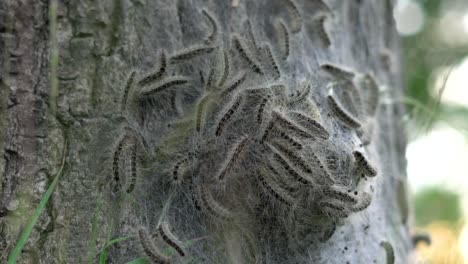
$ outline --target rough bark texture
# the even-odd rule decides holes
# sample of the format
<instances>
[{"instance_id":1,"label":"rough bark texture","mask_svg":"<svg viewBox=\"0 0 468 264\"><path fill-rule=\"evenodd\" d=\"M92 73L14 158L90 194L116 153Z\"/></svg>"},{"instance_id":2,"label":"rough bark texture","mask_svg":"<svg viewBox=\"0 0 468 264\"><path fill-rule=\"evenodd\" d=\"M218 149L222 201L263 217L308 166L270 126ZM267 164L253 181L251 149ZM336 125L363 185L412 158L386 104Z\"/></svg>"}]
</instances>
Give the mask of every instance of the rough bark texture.
<instances>
[{"instance_id":1,"label":"rough bark texture","mask_svg":"<svg viewBox=\"0 0 468 264\"><path fill-rule=\"evenodd\" d=\"M49 18L47 1L0 1L0 33L3 72L0 87L0 145L3 157L0 161L0 245L2 261L8 256L25 224L58 170L65 141L68 147L63 175L20 258L20 263L95 263L107 240L131 235L129 240L111 246L108 263L124 263L138 257L150 257L139 233L156 232L162 220L169 223L185 251L185 258L165 250L170 245L159 237L154 240L154 246L178 263L388 263L392 245L396 263L406 263L411 249L409 230L404 151L406 143L401 122L403 107L392 102L403 94L400 75L398 38L393 25L390 0L355 0L343 1L295 0L301 19L295 19L295 11L289 0L232 1L198 0L134 0L60 1L57 11L59 63L58 71L59 87L56 117L49 114ZM145 86L129 89L127 110L121 112L124 88L132 71L137 71L134 84L148 73L158 71L163 50L169 59L182 50L197 45L224 47L233 66L227 84L244 71L249 72L241 89L282 84L286 86L286 100L292 100L290 94L300 93L304 81L310 81L308 100L319 109L314 117L330 132L329 144L347 155L338 156L338 165L356 162L350 152L359 148L377 169L377 176L355 181L353 175L340 171L340 184L351 189L369 193L373 199L370 206L347 217L309 215L284 206L273 198L265 198L253 177L258 171L251 169L265 161L259 146L249 150L230 177L238 177L227 190L214 190L217 201L232 210L234 221L218 220L204 208L197 210L197 189L211 178L197 174L220 174L217 164L244 132L247 137L255 134L248 125L255 120L239 121L222 139L212 136L219 120L232 102L221 97L219 106L209 107L201 129L196 128L197 110L212 68L218 69L217 62L224 57L219 49L193 62L175 66L169 62L167 75L178 74L190 78L188 87L166 90L149 99L145 97ZM362 115L349 104L349 112L354 112L367 130L357 131L350 129L335 117L327 100L330 84L343 81L342 75L327 73L325 63L343 65L356 75L371 73L381 86L380 101L375 116ZM281 71L281 78L274 81L274 68L260 76L252 66L240 68L247 61L235 48L232 38L236 33L245 38L250 52L256 54L255 44L269 43ZM290 35L290 55L283 61L284 46L275 25L281 17ZM189 183L173 183L174 165L188 157L184 170ZM210 39L211 24L203 9L207 10L219 22L217 35ZM8 15L13 17L12 30L6 30L5 22ZM324 212L321 207L296 204L297 208L307 208ZM289 105L280 103L278 112L287 113ZM130 188L135 167L137 176L135 186ZM323 162L329 161L323 152L316 152ZM360 95L367 94L360 85L356 85ZM121 155L115 155L122 137ZM370 137L370 145L358 147ZM254 33L250 35L248 19Z\"/></svg>"}]
</instances>

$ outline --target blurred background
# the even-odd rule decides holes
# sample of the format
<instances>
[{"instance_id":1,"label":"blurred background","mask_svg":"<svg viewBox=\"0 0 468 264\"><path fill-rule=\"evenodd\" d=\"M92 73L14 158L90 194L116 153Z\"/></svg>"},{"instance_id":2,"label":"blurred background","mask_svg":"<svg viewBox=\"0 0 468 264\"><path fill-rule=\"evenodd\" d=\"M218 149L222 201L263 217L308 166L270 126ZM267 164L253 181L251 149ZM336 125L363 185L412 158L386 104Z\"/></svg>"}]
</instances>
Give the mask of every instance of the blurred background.
<instances>
[{"instance_id":1,"label":"blurred background","mask_svg":"<svg viewBox=\"0 0 468 264\"><path fill-rule=\"evenodd\" d=\"M394 15L399 33L403 39L403 69L406 91L403 101L407 107L407 115L403 120L406 124L409 143L406 153L408 164L407 172L410 185L414 212L415 232L425 232L430 234L432 243L429 247L424 242L417 245L417 263L468 263L468 50L468 0L398 0L394 10Z\"/></svg>"}]
</instances>

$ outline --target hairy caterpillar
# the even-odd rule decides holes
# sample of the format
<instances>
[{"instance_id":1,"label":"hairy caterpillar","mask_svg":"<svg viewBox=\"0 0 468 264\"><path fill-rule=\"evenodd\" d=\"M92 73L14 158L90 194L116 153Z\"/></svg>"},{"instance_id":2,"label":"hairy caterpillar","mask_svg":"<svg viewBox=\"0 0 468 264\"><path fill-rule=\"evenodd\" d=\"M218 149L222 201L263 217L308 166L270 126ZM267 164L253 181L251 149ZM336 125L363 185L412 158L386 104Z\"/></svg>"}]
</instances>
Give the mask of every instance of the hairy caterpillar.
<instances>
[{"instance_id":1,"label":"hairy caterpillar","mask_svg":"<svg viewBox=\"0 0 468 264\"><path fill-rule=\"evenodd\" d=\"M209 22L211 26L212 30L210 34L206 38L206 42L207 44L211 44L215 41L218 34L219 24L212 14L208 11L204 9L203 8L202 13L206 18Z\"/></svg>"},{"instance_id":2,"label":"hairy caterpillar","mask_svg":"<svg viewBox=\"0 0 468 264\"><path fill-rule=\"evenodd\" d=\"M315 153L310 153L310 157L318 166L321 171L322 175L319 176L324 176L326 177L319 178L318 181L321 182L326 185L333 185L334 183L334 181L332 177L327 170L321 161Z\"/></svg>"},{"instance_id":3,"label":"hairy caterpillar","mask_svg":"<svg viewBox=\"0 0 468 264\"><path fill-rule=\"evenodd\" d=\"M367 160L361 152L357 151L353 151L353 155L355 159L358 166L365 174L366 175L370 177L374 177L377 175L377 171L376 170Z\"/></svg>"},{"instance_id":4,"label":"hairy caterpillar","mask_svg":"<svg viewBox=\"0 0 468 264\"><path fill-rule=\"evenodd\" d=\"M180 245L181 243L174 234L170 231L169 226L166 222L162 222L158 229L159 233L159 234L164 241L170 246L177 251L180 256L184 257L185 253Z\"/></svg>"},{"instance_id":5,"label":"hairy caterpillar","mask_svg":"<svg viewBox=\"0 0 468 264\"><path fill-rule=\"evenodd\" d=\"M264 112L266 106L268 102L271 98L271 96L270 95L266 95L261 101L259 105L258 111L257 114L257 123L262 123Z\"/></svg>"},{"instance_id":6,"label":"hairy caterpillar","mask_svg":"<svg viewBox=\"0 0 468 264\"><path fill-rule=\"evenodd\" d=\"M235 49L239 54L244 61L257 73L263 75L263 72L260 67L258 63L253 57L250 50L249 51L247 47L243 41L238 35L234 35L232 38L233 45Z\"/></svg>"},{"instance_id":7,"label":"hairy caterpillar","mask_svg":"<svg viewBox=\"0 0 468 264\"><path fill-rule=\"evenodd\" d=\"M278 136L278 138L284 141L293 147L298 150L302 150L303 148L302 144L294 139L294 138L290 136L286 133L280 129L277 129L274 134L274 135Z\"/></svg>"},{"instance_id":8,"label":"hairy caterpillar","mask_svg":"<svg viewBox=\"0 0 468 264\"><path fill-rule=\"evenodd\" d=\"M215 50L215 48L210 46L203 46L199 47L193 47L182 51L175 55L171 56L170 60L171 64L181 63L181 62L185 61L190 60L199 56L207 55Z\"/></svg>"},{"instance_id":9,"label":"hairy caterpillar","mask_svg":"<svg viewBox=\"0 0 468 264\"><path fill-rule=\"evenodd\" d=\"M204 121L204 113L206 105L209 102L210 98L209 94L207 94L203 96L203 98L197 103L196 110L196 117L195 121L196 125L196 131L199 132L201 131L202 124Z\"/></svg>"},{"instance_id":10,"label":"hairy caterpillar","mask_svg":"<svg viewBox=\"0 0 468 264\"><path fill-rule=\"evenodd\" d=\"M149 258L153 263L168 264L170 263L170 260L159 252L154 245L147 231L142 228L138 230L138 234L140 242L144 252Z\"/></svg>"},{"instance_id":11,"label":"hairy caterpillar","mask_svg":"<svg viewBox=\"0 0 468 264\"><path fill-rule=\"evenodd\" d=\"M220 79L218 83L218 86L223 86L227 79L229 75L230 71L230 63L229 56L228 52L224 50L223 53L223 59L224 57L223 64L223 72Z\"/></svg>"},{"instance_id":12,"label":"hairy caterpillar","mask_svg":"<svg viewBox=\"0 0 468 264\"><path fill-rule=\"evenodd\" d=\"M291 28L292 33L297 33L301 30L303 22L302 21L302 17L296 4L294 1L295 0L284 0L286 1L286 5L288 9L291 13L292 23L292 30Z\"/></svg>"},{"instance_id":13,"label":"hairy caterpillar","mask_svg":"<svg viewBox=\"0 0 468 264\"><path fill-rule=\"evenodd\" d=\"M238 95L233 101L234 101L225 113L221 118L217 125L215 134L216 136L220 136L225 126L230 119L238 109L240 106L243 100L242 95Z\"/></svg>"},{"instance_id":14,"label":"hairy caterpillar","mask_svg":"<svg viewBox=\"0 0 468 264\"><path fill-rule=\"evenodd\" d=\"M131 180L129 185L126 191L127 193L131 193L134 189L136 184L137 174L137 151L137 146L135 143L132 148L131 159Z\"/></svg>"},{"instance_id":15,"label":"hairy caterpillar","mask_svg":"<svg viewBox=\"0 0 468 264\"><path fill-rule=\"evenodd\" d=\"M344 218L348 217L350 213L344 206L329 202L322 201L318 203L322 212L330 217L335 217Z\"/></svg>"},{"instance_id":16,"label":"hairy caterpillar","mask_svg":"<svg viewBox=\"0 0 468 264\"><path fill-rule=\"evenodd\" d=\"M332 94L327 95L327 101L333 114L339 119L342 123L351 128L352 128L356 129L361 127L361 123L343 108L343 106L334 98Z\"/></svg>"},{"instance_id":17,"label":"hairy caterpillar","mask_svg":"<svg viewBox=\"0 0 468 264\"><path fill-rule=\"evenodd\" d=\"M346 70L343 66L339 66L334 64L329 63L325 63L320 65L320 68L325 71L329 74L339 79L346 80L351 80L353 79L355 75L351 70L347 69Z\"/></svg>"},{"instance_id":18,"label":"hairy caterpillar","mask_svg":"<svg viewBox=\"0 0 468 264\"><path fill-rule=\"evenodd\" d=\"M277 20L275 24L275 30L278 36L278 40L280 44L280 46L282 53L282 57L281 55L282 60L287 60L289 56L290 52L290 35L289 31L287 27L282 20Z\"/></svg>"},{"instance_id":19,"label":"hairy caterpillar","mask_svg":"<svg viewBox=\"0 0 468 264\"><path fill-rule=\"evenodd\" d=\"M232 93L234 91L240 86L241 86L244 81L245 81L247 76L247 72L242 72L231 81L224 90L223 89L222 95L225 96Z\"/></svg>"},{"instance_id":20,"label":"hairy caterpillar","mask_svg":"<svg viewBox=\"0 0 468 264\"><path fill-rule=\"evenodd\" d=\"M179 182L181 180L180 177L180 172L179 170L182 165L188 161L188 159L186 158L184 158L175 163L175 164L172 170L172 175L174 182Z\"/></svg>"},{"instance_id":21,"label":"hairy caterpillar","mask_svg":"<svg viewBox=\"0 0 468 264\"><path fill-rule=\"evenodd\" d=\"M276 59L273 53L270 45L266 43L264 43L262 47L262 48L264 51L269 63L271 66L274 72L274 80L278 80L281 76L281 72L278 65L276 61Z\"/></svg>"},{"instance_id":22,"label":"hairy caterpillar","mask_svg":"<svg viewBox=\"0 0 468 264\"><path fill-rule=\"evenodd\" d=\"M291 151L287 148L279 144L274 144L276 145L272 146L268 144L271 149L274 149L283 155L285 155L289 161L293 164L293 166L297 167L302 171L308 174L312 174L312 170L302 158Z\"/></svg>"},{"instance_id":23,"label":"hairy caterpillar","mask_svg":"<svg viewBox=\"0 0 468 264\"><path fill-rule=\"evenodd\" d=\"M380 244L380 246L384 248L386 252L386 263L389 264L394 264L395 262L395 256L393 246L387 241L381 241Z\"/></svg>"},{"instance_id":24,"label":"hairy caterpillar","mask_svg":"<svg viewBox=\"0 0 468 264\"><path fill-rule=\"evenodd\" d=\"M168 78L167 78L157 85L148 89L143 90L139 93L141 98L145 97L152 96L155 94L163 91L174 86L183 85L187 84L188 83L188 79L186 79L180 76L176 76Z\"/></svg>"},{"instance_id":25,"label":"hairy caterpillar","mask_svg":"<svg viewBox=\"0 0 468 264\"><path fill-rule=\"evenodd\" d=\"M312 135L306 131L300 126L277 111L273 109L272 113L273 117L272 123L273 122L281 127L294 133L298 136L302 138L313 138L313 135Z\"/></svg>"},{"instance_id":26,"label":"hairy caterpillar","mask_svg":"<svg viewBox=\"0 0 468 264\"><path fill-rule=\"evenodd\" d=\"M123 112L126 110L127 102L128 95L133 83L136 73L134 70L129 76L125 85L123 94L122 98L121 107L121 111Z\"/></svg>"},{"instance_id":27,"label":"hairy caterpillar","mask_svg":"<svg viewBox=\"0 0 468 264\"><path fill-rule=\"evenodd\" d=\"M120 180L120 159L124 145L127 141L128 139L128 135L123 135L119 140L115 149L113 153L113 168L114 180L117 184Z\"/></svg>"},{"instance_id":28,"label":"hairy caterpillar","mask_svg":"<svg viewBox=\"0 0 468 264\"><path fill-rule=\"evenodd\" d=\"M283 203L290 205L294 204L294 199L278 186L276 186L273 182L269 181L268 180L268 176L265 175L259 170L258 169L257 174L260 182L264 189L266 189L268 193Z\"/></svg>"},{"instance_id":29,"label":"hairy caterpillar","mask_svg":"<svg viewBox=\"0 0 468 264\"><path fill-rule=\"evenodd\" d=\"M332 189L328 189L324 191L324 193L325 195L342 202L347 203L355 204L358 202L356 198L349 194L338 190Z\"/></svg>"},{"instance_id":30,"label":"hairy caterpillar","mask_svg":"<svg viewBox=\"0 0 468 264\"><path fill-rule=\"evenodd\" d=\"M300 112L289 112L288 115L293 119L297 121L300 125L309 130L314 136L323 140L327 140L329 138L329 134L328 132L320 123L313 119Z\"/></svg>"},{"instance_id":31,"label":"hairy caterpillar","mask_svg":"<svg viewBox=\"0 0 468 264\"><path fill-rule=\"evenodd\" d=\"M272 150L275 159L277 163L278 163L295 179L304 184L314 183L313 182L313 180L306 176L302 175L295 170L293 166L292 167L288 161L289 159L285 157L281 154L279 150L269 144L266 145ZM296 163L298 162L294 162L294 166Z\"/></svg>"},{"instance_id":32,"label":"hairy caterpillar","mask_svg":"<svg viewBox=\"0 0 468 264\"><path fill-rule=\"evenodd\" d=\"M223 180L226 175L229 171L236 163L240 156L244 148L246 147L248 138L244 137L235 144L233 146L230 150L226 160L223 165L220 169L218 173L216 178L219 180Z\"/></svg>"},{"instance_id":33,"label":"hairy caterpillar","mask_svg":"<svg viewBox=\"0 0 468 264\"><path fill-rule=\"evenodd\" d=\"M207 189L206 191L206 187L202 186L200 191L202 203L203 203L205 209L211 214L216 217L226 220L231 220L233 217L232 213L227 210L227 209L223 207L214 200L211 194Z\"/></svg>"},{"instance_id":34,"label":"hairy caterpillar","mask_svg":"<svg viewBox=\"0 0 468 264\"><path fill-rule=\"evenodd\" d=\"M349 209L353 212L357 212L362 211L368 207L371 203L372 202L372 198L370 194L365 192L364 192L360 195L358 203L354 206Z\"/></svg>"},{"instance_id":35,"label":"hairy caterpillar","mask_svg":"<svg viewBox=\"0 0 468 264\"><path fill-rule=\"evenodd\" d=\"M155 72L146 76L139 81L138 80L138 85L141 87L149 85L162 78L165 73L166 73L167 67L167 60L165 51L162 51L160 57L159 69Z\"/></svg>"},{"instance_id":36,"label":"hairy caterpillar","mask_svg":"<svg viewBox=\"0 0 468 264\"><path fill-rule=\"evenodd\" d=\"M318 35L322 41L325 46L325 47L329 47L331 44L331 40L329 35L325 27L325 22L328 17L328 14L321 14L314 18L314 23L316 24L316 28L318 31Z\"/></svg>"}]
</instances>

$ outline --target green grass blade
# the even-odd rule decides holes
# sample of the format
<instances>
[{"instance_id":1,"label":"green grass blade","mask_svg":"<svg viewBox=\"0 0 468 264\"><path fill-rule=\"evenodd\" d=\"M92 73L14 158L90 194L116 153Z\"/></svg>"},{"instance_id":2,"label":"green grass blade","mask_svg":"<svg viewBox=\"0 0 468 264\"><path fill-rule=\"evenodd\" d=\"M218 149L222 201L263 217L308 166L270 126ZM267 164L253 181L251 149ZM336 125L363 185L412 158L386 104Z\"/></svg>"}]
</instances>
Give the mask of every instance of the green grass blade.
<instances>
[{"instance_id":1,"label":"green grass blade","mask_svg":"<svg viewBox=\"0 0 468 264\"><path fill-rule=\"evenodd\" d=\"M114 244L124 241L132 237L121 237L119 238L118 238L108 241L104 247L100 255L99 260L99 264L106 264L107 256L107 251L108 247L109 247Z\"/></svg>"},{"instance_id":2,"label":"green grass blade","mask_svg":"<svg viewBox=\"0 0 468 264\"><path fill-rule=\"evenodd\" d=\"M92 231L90 244L88 252L88 263L91 264L94 262L93 260L95 256L96 243L98 230L98 215L101 209L102 205L102 197L100 196L99 195L96 208L94 214L94 218L92 224Z\"/></svg>"},{"instance_id":3,"label":"green grass blade","mask_svg":"<svg viewBox=\"0 0 468 264\"><path fill-rule=\"evenodd\" d=\"M44 210L63 171L67 151L66 148L67 143L65 139L64 144L61 166L51 185L49 187L41 201L39 205L36 209L32 219L31 220L23 231L15 247L9 256L8 260L8 264L15 264L18 257L21 253L31 233L34 226Z\"/></svg>"},{"instance_id":4,"label":"green grass blade","mask_svg":"<svg viewBox=\"0 0 468 264\"><path fill-rule=\"evenodd\" d=\"M146 258L138 258L126 263L127 264L147 264L149 263Z\"/></svg>"}]
</instances>

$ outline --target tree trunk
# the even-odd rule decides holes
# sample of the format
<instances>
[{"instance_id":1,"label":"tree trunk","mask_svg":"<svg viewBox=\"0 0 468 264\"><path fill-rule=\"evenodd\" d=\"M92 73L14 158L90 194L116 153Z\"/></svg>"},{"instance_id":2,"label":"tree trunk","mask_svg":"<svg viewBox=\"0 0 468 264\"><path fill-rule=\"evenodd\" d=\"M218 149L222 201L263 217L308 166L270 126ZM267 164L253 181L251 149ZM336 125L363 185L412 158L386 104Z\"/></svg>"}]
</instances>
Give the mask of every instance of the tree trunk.
<instances>
[{"instance_id":1,"label":"tree trunk","mask_svg":"<svg viewBox=\"0 0 468 264\"><path fill-rule=\"evenodd\" d=\"M107 263L125 263L142 256L157 263L165 260L182 263L406 263L411 249L409 230L404 151L406 143L402 125L403 106L396 103L402 94L398 39L391 16L392 1L362 0L339 1L301 0L220 1L170 0L147 1L141 0L59 1L56 11L46 1L21 0L0 2L0 26L2 61L0 120L1 142L0 245L1 261L6 260L48 187L58 172L63 155L66 159L61 178L19 258L17 263L96 263L107 242L115 238L129 237L108 247ZM58 67L54 67L53 51L55 35L59 54ZM58 94L54 97L53 81L57 70Z\"/></svg>"}]
</instances>

